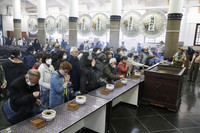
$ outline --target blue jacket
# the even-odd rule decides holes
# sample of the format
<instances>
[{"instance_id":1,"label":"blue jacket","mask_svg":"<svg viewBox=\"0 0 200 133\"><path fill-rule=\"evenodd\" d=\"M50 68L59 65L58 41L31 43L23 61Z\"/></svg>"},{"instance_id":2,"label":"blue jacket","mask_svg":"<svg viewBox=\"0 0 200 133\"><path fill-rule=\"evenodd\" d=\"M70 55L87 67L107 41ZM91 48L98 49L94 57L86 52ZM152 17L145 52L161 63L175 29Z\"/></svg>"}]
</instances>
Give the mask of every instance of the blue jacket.
<instances>
[{"instance_id":1,"label":"blue jacket","mask_svg":"<svg viewBox=\"0 0 200 133\"><path fill-rule=\"evenodd\" d=\"M56 71L52 74L50 84L50 89L49 102L50 108L53 108L64 103L64 90L66 89L63 84L64 84L64 76L62 75L57 71Z\"/></svg>"}]
</instances>

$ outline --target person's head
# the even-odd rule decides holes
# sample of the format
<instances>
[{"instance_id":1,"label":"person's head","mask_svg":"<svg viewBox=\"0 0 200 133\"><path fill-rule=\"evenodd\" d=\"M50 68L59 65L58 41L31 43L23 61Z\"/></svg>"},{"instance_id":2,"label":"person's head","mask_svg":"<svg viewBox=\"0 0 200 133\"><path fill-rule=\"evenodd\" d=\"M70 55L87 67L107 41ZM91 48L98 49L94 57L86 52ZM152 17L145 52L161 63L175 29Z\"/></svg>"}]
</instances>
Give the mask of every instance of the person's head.
<instances>
[{"instance_id":1,"label":"person's head","mask_svg":"<svg viewBox=\"0 0 200 133\"><path fill-rule=\"evenodd\" d=\"M16 58L21 58L22 56L22 54L20 50L16 49L15 48L12 52L11 59Z\"/></svg>"},{"instance_id":2,"label":"person's head","mask_svg":"<svg viewBox=\"0 0 200 133\"><path fill-rule=\"evenodd\" d=\"M122 50L121 48L117 48L117 53L120 54L121 54Z\"/></svg>"},{"instance_id":3,"label":"person's head","mask_svg":"<svg viewBox=\"0 0 200 133\"><path fill-rule=\"evenodd\" d=\"M107 56L105 55L107 54L102 53L96 58L103 62L106 61Z\"/></svg>"},{"instance_id":4,"label":"person's head","mask_svg":"<svg viewBox=\"0 0 200 133\"><path fill-rule=\"evenodd\" d=\"M113 51L113 47L110 47L110 51Z\"/></svg>"},{"instance_id":5,"label":"person's head","mask_svg":"<svg viewBox=\"0 0 200 133\"><path fill-rule=\"evenodd\" d=\"M37 39L35 39L34 43L39 43L39 40Z\"/></svg>"},{"instance_id":6,"label":"person's head","mask_svg":"<svg viewBox=\"0 0 200 133\"><path fill-rule=\"evenodd\" d=\"M149 47L148 46L144 46L143 50L145 51L143 52L148 52L149 51Z\"/></svg>"},{"instance_id":7,"label":"person's head","mask_svg":"<svg viewBox=\"0 0 200 133\"><path fill-rule=\"evenodd\" d=\"M122 56L122 58L121 62L125 64L127 64L128 57L126 56Z\"/></svg>"},{"instance_id":8,"label":"person's head","mask_svg":"<svg viewBox=\"0 0 200 133\"><path fill-rule=\"evenodd\" d=\"M57 55L58 55L58 59L67 59L67 53L64 51L59 51Z\"/></svg>"},{"instance_id":9,"label":"person's head","mask_svg":"<svg viewBox=\"0 0 200 133\"><path fill-rule=\"evenodd\" d=\"M58 43L55 44L55 49L60 49L60 44Z\"/></svg>"},{"instance_id":10,"label":"person's head","mask_svg":"<svg viewBox=\"0 0 200 133\"><path fill-rule=\"evenodd\" d=\"M122 49L122 56L127 56L127 49Z\"/></svg>"},{"instance_id":11,"label":"person's head","mask_svg":"<svg viewBox=\"0 0 200 133\"><path fill-rule=\"evenodd\" d=\"M50 54L45 53L42 58L42 63L44 63L48 65L51 65L52 61Z\"/></svg>"},{"instance_id":12,"label":"person's head","mask_svg":"<svg viewBox=\"0 0 200 133\"><path fill-rule=\"evenodd\" d=\"M109 47L105 47L103 51L105 53L109 52L111 48Z\"/></svg>"},{"instance_id":13,"label":"person's head","mask_svg":"<svg viewBox=\"0 0 200 133\"><path fill-rule=\"evenodd\" d=\"M38 70L34 69L30 69L25 76L26 81L29 86L35 86L38 82L40 78L40 72Z\"/></svg>"},{"instance_id":14,"label":"person's head","mask_svg":"<svg viewBox=\"0 0 200 133\"><path fill-rule=\"evenodd\" d=\"M179 48L179 53L183 53L184 52L184 48L182 47Z\"/></svg>"},{"instance_id":15,"label":"person's head","mask_svg":"<svg viewBox=\"0 0 200 133\"><path fill-rule=\"evenodd\" d=\"M200 51L196 50L194 54L196 55L194 56L199 56L199 53Z\"/></svg>"},{"instance_id":16,"label":"person's head","mask_svg":"<svg viewBox=\"0 0 200 133\"><path fill-rule=\"evenodd\" d=\"M133 53L129 53L128 56L129 58L133 58L134 56L134 54Z\"/></svg>"},{"instance_id":17,"label":"person's head","mask_svg":"<svg viewBox=\"0 0 200 133\"><path fill-rule=\"evenodd\" d=\"M34 48L33 46L29 46L27 50L28 53L32 53L33 54L35 49Z\"/></svg>"},{"instance_id":18,"label":"person's head","mask_svg":"<svg viewBox=\"0 0 200 133\"><path fill-rule=\"evenodd\" d=\"M75 47L71 47L70 51L70 55L71 55L76 58L78 55L78 49Z\"/></svg>"},{"instance_id":19,"label":"person's head","mask_svg":"<svg viewBox=\"0 0 200 133\"><path fill-rule=\"evenodd\" d=\"M163 45L165 43L162 41L160 41L160 45Z\"/></svg>"},{"instance_id":20,"label":"person's head","mask_svg":"<svg viewBox=\"0 0 200 133\"><path fill-rule=\"evenodd\" d=\"M116 68L116 66L117 60L115 58L111 58L109 61L110 66L114 68Z\"/></svg>"},{"instance_id":21,"label":"person's head","mask_svg":"<svg viewBox=\"0 0 200 133\"><path fill-rule=\"evenodd\" d=\"M36 53L35 56L36 61L41 64L42 62L43 53Z\"/></svg>"},{"instance_id":22,"label":"person's head","mask_svg":"<svg viewBox=\"0 0 200 133\"><path fill-rule=\"evenodd\" d=\"M64 61L66 62L62 62L59 66L59 71L63 76L67 74L72 68L72 65L68 62Z\"/></svg>"},{"instance_id":23,"label":"person's head","mask_svg":"<svg viewBox=\"0 0 200 133\"><path fill-rule=\"evenodd\" d=\"M106 54L108 59L111 59L113 56L114 55L110 52L107 52Z\"/></svg>"}]
</instances>

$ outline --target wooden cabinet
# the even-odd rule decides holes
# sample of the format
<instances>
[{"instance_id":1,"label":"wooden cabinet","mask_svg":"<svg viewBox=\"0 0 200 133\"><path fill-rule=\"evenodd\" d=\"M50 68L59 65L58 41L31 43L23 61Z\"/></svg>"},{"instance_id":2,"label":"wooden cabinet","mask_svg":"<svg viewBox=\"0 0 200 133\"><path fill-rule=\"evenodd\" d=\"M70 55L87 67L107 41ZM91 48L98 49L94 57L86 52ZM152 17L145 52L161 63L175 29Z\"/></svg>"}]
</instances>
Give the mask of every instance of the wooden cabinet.
<instances>
[{"instance_id":1,"label":"wooden cabinet","mask_svg":"<svg viewBox=\"0 0 200 133\"><path fill-rule=\"evenodd\" d=\"M155 65L144 72L145 76L144 85L140 99L141 103L146 104L150 104L166 108L173 111L177 111L179 107L181 100L182 90L183 76L186 68L169 66L165 65Z\"/></svg>"}]
</instances>

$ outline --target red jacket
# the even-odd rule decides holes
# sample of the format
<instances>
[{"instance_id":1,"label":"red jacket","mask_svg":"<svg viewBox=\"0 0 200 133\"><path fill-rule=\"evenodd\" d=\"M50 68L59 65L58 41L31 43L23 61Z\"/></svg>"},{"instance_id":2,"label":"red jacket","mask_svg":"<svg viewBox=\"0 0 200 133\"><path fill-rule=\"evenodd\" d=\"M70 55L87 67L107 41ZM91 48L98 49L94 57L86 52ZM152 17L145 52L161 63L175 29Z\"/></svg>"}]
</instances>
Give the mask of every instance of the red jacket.
<instances>
[{"instance_id":1,"label":"red jacket","mask_svg":"<svg viewBox=\"0 0 200 133\"><path fill-rule=\"evenodd\" d=\"M126 77L126 74L128 70L128 67L126 67L126 64L125 64L120 61L117 67L117 75L121 75L119 76L124 75L122 76Z\"/></svg>"}]
</instances>

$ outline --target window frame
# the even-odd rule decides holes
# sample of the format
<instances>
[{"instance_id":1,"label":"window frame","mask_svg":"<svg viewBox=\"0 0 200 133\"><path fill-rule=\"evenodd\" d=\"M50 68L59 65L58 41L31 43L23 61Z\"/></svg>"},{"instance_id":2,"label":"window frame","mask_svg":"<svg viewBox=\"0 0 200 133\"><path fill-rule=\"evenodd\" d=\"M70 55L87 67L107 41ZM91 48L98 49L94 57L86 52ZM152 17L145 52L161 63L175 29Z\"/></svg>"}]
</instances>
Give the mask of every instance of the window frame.
<instances>
[{"instance_id":1,"label":"window frame","mask_svg":"<svg viewBox=\"0 0 200 133\"><path fill-rule=\"evenodd\" d=\"M200 23L198 23L196 24L196 30L195 30L194 43L193 46L200 46ZM197 32L199 28L199 32ZM197 33L198 33L198 37L197 37ZM196 42L198 42L196 43ZM198 43L198 44L197 43Z\"/></svg>"}]
</instances>

